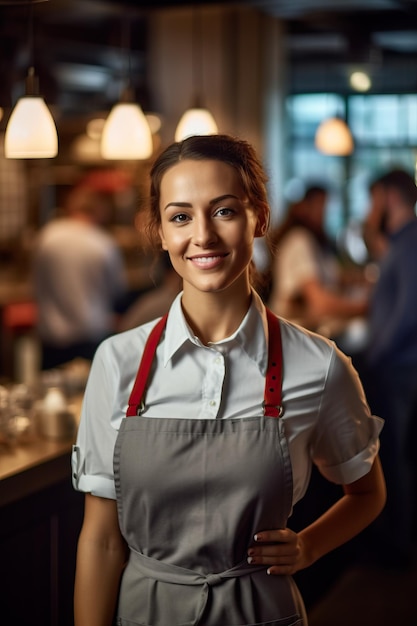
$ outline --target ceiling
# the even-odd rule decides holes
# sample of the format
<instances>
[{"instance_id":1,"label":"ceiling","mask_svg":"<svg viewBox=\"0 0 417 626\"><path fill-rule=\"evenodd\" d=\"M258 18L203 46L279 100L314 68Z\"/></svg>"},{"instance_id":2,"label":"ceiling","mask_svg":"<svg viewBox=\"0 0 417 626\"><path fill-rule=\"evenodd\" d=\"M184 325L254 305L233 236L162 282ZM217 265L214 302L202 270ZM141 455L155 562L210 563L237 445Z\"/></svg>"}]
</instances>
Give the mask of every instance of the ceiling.
<instances>
[{"instance_id":1,"label":"ceiling","mask_svg":"<svg viewBox=\"0 0 417 626\"><path fill-rule=\"evenodd\" d=\"M126 76L129 60L135 80L134 89L145 110L152 110L146 83L147 20L154 9L201 3L166 0L33 0L0 0L0 68L2 79L0 106L9 109L24 89L24 79L29 65L34 64L40 79L41 91L50 105L56 106L63 117L95 110L107 110L118 97ZM353 64L373 64L377 78L375 91L404 91L417 89L417 0L240 0L240 3L255 6L266 14L284 19L288 33L287 46L290 65L290 87L293 91L342 90L347 86L342 70ZM217 4L208 0L204 4ZM228 4L239 4L232 0Z\"/></svg>"}]
</instances>

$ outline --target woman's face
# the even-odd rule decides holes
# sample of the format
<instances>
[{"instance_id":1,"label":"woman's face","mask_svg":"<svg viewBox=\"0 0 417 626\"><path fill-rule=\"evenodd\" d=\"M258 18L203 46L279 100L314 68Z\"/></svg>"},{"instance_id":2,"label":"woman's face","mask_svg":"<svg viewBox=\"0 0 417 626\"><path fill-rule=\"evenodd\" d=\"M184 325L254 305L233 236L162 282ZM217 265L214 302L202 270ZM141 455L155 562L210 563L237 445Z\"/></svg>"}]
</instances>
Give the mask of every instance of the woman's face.
<instances>
[{"instance_id":1,"label":"woman's face","mask_svg":"<svg viewBox=\"0 0 417 626\"><path fill-rule=\"evenodd\" d=\"M159 231L163 249L168 251L174 268L183 280L184 291L217 292L225 290L237 282L247 289L249 285L249 264L252 257L254 237L264 234L266 224L264 217L258 216L246 195L237 172L232 166L216 160L193 160L189 159L177 163L164 174L161 183L160 205L161 223Z\"/></svg>"}]
</instances>

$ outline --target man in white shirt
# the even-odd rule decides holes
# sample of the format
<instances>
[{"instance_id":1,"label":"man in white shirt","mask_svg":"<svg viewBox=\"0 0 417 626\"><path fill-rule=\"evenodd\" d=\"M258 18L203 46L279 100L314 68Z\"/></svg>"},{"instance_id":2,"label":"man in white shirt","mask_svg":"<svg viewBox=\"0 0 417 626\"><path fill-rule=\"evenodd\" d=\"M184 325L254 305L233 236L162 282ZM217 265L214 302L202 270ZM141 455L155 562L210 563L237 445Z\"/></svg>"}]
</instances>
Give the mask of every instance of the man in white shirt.
<instances>
[{"instance_id":1,"label":"man in white shirt","mask_svg":"<svg viewBox=\"0 0 417 626\"><path fill-rule=\"evenodd\" d=\"M41 230L34 252L34 288L38 311L38 330L42 345L42 369L48 369L77 357L91 359L97 346L103 339L114 331L114 313L117 300L123 296L127 288L123 258L120 249L109 233L103 228L108 216L108 199L103 195L81 184L70 192L66 203L67 215L53 220Z\"/></svg>"}]
</instances>

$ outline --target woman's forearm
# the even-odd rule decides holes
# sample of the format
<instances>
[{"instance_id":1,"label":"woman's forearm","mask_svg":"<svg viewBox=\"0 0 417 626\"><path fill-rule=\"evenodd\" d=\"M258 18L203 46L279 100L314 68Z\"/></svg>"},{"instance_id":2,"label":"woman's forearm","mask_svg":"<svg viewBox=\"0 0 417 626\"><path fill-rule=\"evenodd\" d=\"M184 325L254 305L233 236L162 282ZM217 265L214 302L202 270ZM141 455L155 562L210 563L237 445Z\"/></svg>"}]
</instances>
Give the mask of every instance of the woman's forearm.
<instances>
[{"instance_id":1,"label":"woman's forearm","mask_svg":"<svg viewBox=\"0 0 417 626\"><path fill-rule=\"evenodd\" d=\"M117 547L98 545L88 539L84 539L81 534L78 547L74 597L74 606L75 626L111 626L115 611L120 580L121 575L125 561L125 553Z\"/></svg>"},{"instance_id":2,"label":"woman's forearm","mask_svg":"<svg viewBox=\"0 0 417 626\"><path fill-rule=\"evenodd\" d=\"M75 626L112 626L116 606L121 575L126 561L127 552L125 543L120 533L118 522L116 501L97 497L86 494L84 520L78 543L74 598L74 606Z\"/></svg>"},{"instance_id":3,"label":"woman's forearm","mask_svg":"<svg viewBox=\"0 0 417 626\"><path fill-rule=\"evenodd\" d=\"M379 515L386 501L385 483L379 459L377 457L369 474L349 485L344 485L344 495L337 502L315 521L303 530L297 533L288 528L277 530L268 530L257 533L254 544L248 551L249 562L257 565L262 564L267 565L269 574L292 574L311 565L320 558L348 541L358 534L365 528Z\"/></svg>"},{"instance_id":4,"label":"woman's forearm","mask_svg":"<svg viewBox=\"0 0 417 626\"><path fill-rule=\"evenodd\" d=\"M386 497L385 486L379 460L377 459L369 475L363 478L352 487L348 485L344 487L345 495L315 521L299 533L299 537L304 547L305 557L309 565L336 548L342 545L357 535L371 523L379 514L384 506Z\"/></svg>"}]
</instances>

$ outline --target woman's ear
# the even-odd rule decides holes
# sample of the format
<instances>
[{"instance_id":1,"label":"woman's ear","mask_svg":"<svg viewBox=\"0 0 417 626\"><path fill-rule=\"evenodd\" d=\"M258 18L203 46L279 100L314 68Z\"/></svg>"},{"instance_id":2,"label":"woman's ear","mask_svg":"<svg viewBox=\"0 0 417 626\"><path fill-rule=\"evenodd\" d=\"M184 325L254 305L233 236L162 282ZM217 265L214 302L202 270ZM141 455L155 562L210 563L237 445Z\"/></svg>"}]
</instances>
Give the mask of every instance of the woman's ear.
<instances>
[{"instance_id":1,"label":"woman's ear","mask_svg":"<svg viewBox=\"0 0 417 626\"><path fill-rule=\"evenodd\" d=\"M161 242L161 246L163 250L167 251L168 248L167 247L166 242L163 235L162 227L160 227L158 228L158 232Z\"/></svg>"},{"instance_id":2,"label":"woman's ear","mask_svg":"<svg viewBox=\"0 0 417 626\"><path fill-rule=\"evenodd\" d=\"M257 219L257 223L255 231L255 237L263 237L266 233L268 229L269 221L269 212L265 210L260 210Z\"/></svg>"}]
</instances>

